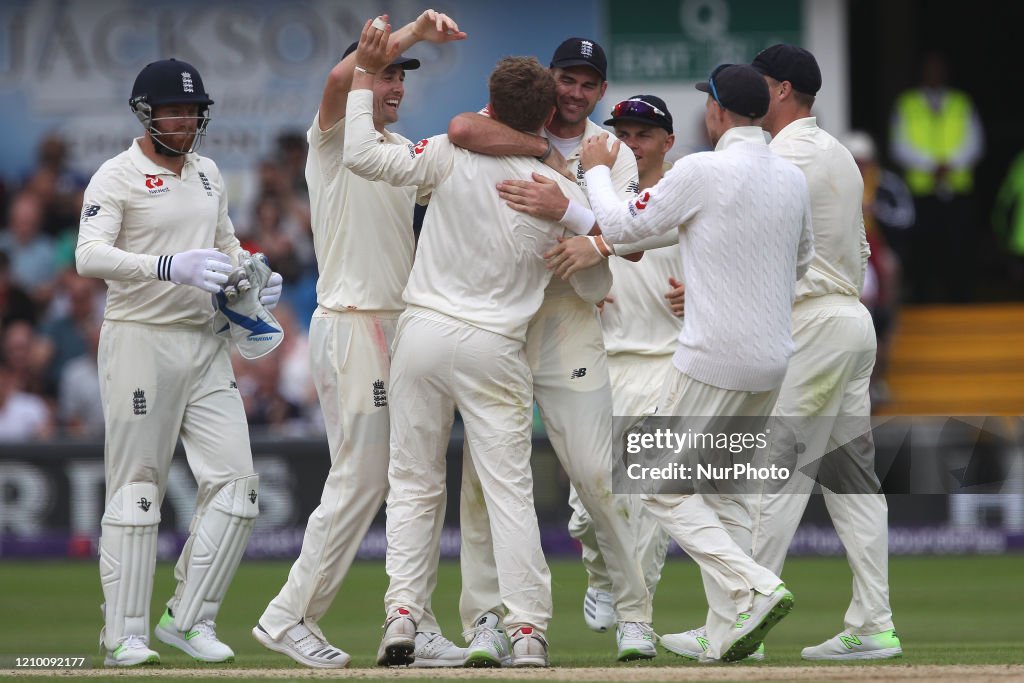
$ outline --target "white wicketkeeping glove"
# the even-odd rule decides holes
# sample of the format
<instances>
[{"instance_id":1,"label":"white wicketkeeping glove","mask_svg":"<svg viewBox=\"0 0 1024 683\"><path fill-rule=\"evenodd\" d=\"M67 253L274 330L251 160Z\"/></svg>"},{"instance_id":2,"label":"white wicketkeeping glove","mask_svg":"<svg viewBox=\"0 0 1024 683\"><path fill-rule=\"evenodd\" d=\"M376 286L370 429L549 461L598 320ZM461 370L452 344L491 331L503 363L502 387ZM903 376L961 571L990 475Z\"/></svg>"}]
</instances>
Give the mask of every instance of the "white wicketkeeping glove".
<instances>
[{"instance_id":1,"label":"white wicketkeeping glove","mask_svg":"<svg viewBox=\"0 0 1024 683\"><path fill-rule=\"evenodd\" d=\"M214 294L221 291L222 286L226 284L233 269L230 258L225 254L211 248L192 250L158 257L157 268L158 279L172 282L179 285L191 285Z\"/></svg>"},{"instance_id":2,"label":"white wicketkeeping glove","mask_svg":"<svg viewBox=\"0 0 1024 683\"><path fill-rule=\"evenodd\" d=\"M242 357L249 359L255 359L270 353L282 342L284 335L283 329L276 319L261 303L260 292L265 290L273 274L263 254L259 253L251 255L247 252L241 252L239 266L232 271L223 291L218 292L214 297L218 311L215 327L219 333L225 331L225 324Z\"/></svg>"}]
</instances>

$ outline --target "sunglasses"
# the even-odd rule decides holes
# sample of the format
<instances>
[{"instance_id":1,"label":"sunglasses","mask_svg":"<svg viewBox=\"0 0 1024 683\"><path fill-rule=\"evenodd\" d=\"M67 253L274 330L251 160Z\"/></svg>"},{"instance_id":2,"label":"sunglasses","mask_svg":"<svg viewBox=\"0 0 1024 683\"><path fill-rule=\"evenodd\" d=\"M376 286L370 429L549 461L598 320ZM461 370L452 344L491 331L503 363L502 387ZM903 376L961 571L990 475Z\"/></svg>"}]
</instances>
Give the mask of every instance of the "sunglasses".
<instances>
[{"instance_id":1,"label":"sunglasses","mask_svg":"<svg viewBox=\"0 0 1024 683\"><path fill-rule=\"evenodd\" d=\"M714 80L714 77L731 64L722 64L716 67L709 77L708 81L712 96L719 106L725 108L725 106L720 100Z\"/></svg>"},{"instance_id":2,"label":"sunglasses","mask_svg":"<svg viewBox=\"0 0 1024 683\"><path fill-rule=\"evenodd\" d=\"M619 118L625 116L637 117L654 121L661 123L660 119L667 119L667 114L657 107L642 100L636 99L628 99L617 103L613 108L611 114L613 118Z\"/></svg>"}]
</instances>

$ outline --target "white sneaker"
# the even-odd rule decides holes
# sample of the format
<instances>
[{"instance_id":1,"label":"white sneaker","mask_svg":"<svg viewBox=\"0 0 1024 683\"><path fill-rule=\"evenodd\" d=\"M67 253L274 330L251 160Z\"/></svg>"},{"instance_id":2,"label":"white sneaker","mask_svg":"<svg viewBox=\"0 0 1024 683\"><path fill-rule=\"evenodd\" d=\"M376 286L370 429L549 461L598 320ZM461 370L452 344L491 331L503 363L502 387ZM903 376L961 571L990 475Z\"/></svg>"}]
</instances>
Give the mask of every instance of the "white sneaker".
<instances>
[{"instance_id":1,"label":"white sneaker","mask_svg":"<svg viewBox=\"0 0 1024 683\"><path fill-rule=\"evenodd\" d=\"M765 595L755 592L751 608L747 611L739 613L732 634L733 640L724 650L721 656L722 661L739 661L756 652L768 632L793 610L794 602L793 594L785 588L785 584L779 584L772 593Z\"/></svg>"},{"instance_id":2,"label":"white sneaker","mask_svg":"<svg viewBox=\"0 0 1024 683\"><path fill-rule=\"evenodd\" d=\"M617 627L616 634L618 649L618 661L628 661L642 659L650 659L656 657L657 653L655 645L656 636L650 624L638 622L620 622Z\"/></svg>"},{"instance_id":3,"label":"white sneaker","mask_svg":"<svg viewBox=\"0 0 1024 683\"><path fill-rule=\"evenodd\" d=\"M416 632L416 625L409 610L403 607L398 607L391 611L383 627L384 633L377 655L377 665L382 666L402 666L412 664L414 659Z\"/></svg>"},{"instance_id":4,"label":"white sneaker","mask_svg":"<svg viewBox=\"0 0 1024 683\"><path fill-rule=\"evenodd\" d=\"M806 660L844 660L883 659L901 657L902 651L901 644L895 630L888 630L876 634L864 635L855 635L845 631L824 642L817 646L802 649L802 658Z\"/></svg>"},{"instance_id":5,"label":"white sneaker","mask_svg":"<svg viewBox=\"0 0 1024 683\"><path fill-rule=\"evenodd\" d=\"M583 608L584 619L587 626L593 631L603 633L616 625L616 614L613 604L613 596L607 592L588 587L585 593Z\"/></svg>"},{"instance_id":6,"label":"white sneaker","mask_svg":"<svg viewBox=\"0 0 1024 683\"><path fill-rule=\"evenodd\" d=\"M417 632L415 639L414 662L409 666L413 668L462 667L466 660L467 649L456 645L439 633Z\"/></svg>"},{"instance_id":7,"label":"white sneaker","mask_svg":"<svg viewBox=\"0 0 1024 683\"><path fill-rule=\"evenodd\" d=\"M703 657L709 646L706 629L703 625L697 629L675 634L667 634L659 636L660 643L667 651L687 659L698 660ZM756 661L761 661L765 659L764 646L762 642L755 652L748 656L745 660Z\"/></svg>"},{"instance_id":8,"label":"white sneaker","mask_svg":"<svg viewBox=\"0 0 1024 683\"><path fill-rule=\"evenodd\" d=\"M520 626L513 630L510 637L511 643L511 667L548 667L548 644L542 633L529 626Z\"/></svg>"},{"instance_id":9,"label":"white sneaker","mask_svg":"<svg viewBox=\"0 0 1024 683\"><path fill-rule=\"evenodd\" d=\"M234 653L232 649L217 638L214 622L208 619L201 620L195 624L187 632L181 632L176 629L174 620L168 608L164 613L154 631L156 638L162 642L177 648L198 661L214 663L234 662Z\"/></svg>"},{"instance_id":10,"label":"white sneaker","mask_svg":"<svg viewBox=\"0 0 1024 683\"><path fill-rule=\"evenodd\" d=\"M143 664L160 664L160 655L148 647L148 639L144 636L130 635L121 639L117 647L107 653L104 662L105 666L131 666Z\"/></svg>"},{"instance_id":11,"label":"white sneaker","mask_svg":"<svg viewBox=\"0 0 1024 683\"><path fill-rule=\"evenodd\" d=\"M478 619L475 626L463 634L469 643L464 664L465 667L500 667L510 663L510 645L506 634L501 627L501 619L495 612L487 612Z\"/></svg>"},{"instance_id":12,"label":"white sneaker","mask_svg":"<svg viewBox=\"0 0 1024 683\"><path fill-rule=\"evenodd\" d=\"M345 668L350 662L350 656L339 648L333 646L300 622L286 631L279 640L274 640L260 624L252 629L252 635L265 647L271 650L288 656L300 664L314 668L328 669Z\"/></svg>"}]
</instances>

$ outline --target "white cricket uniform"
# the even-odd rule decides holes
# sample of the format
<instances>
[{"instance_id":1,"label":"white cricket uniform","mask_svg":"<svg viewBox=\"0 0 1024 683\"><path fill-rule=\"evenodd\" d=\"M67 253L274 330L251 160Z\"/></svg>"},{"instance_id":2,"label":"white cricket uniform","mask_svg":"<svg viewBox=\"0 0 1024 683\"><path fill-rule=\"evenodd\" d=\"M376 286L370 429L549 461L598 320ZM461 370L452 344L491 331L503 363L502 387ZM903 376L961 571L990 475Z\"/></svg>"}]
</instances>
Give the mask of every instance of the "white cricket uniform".
<instances>
[{"instance_id":1,"label":"white cricket uniform","mask_svg":"<svg viewBox=\"0 0 1024 683\"><path fill-rule=\"evenodd\" d=\"M345 164L357 174L396 185L417 185L433 189L418 248L419 252L403 296L408 307L400 319L395 343L390 398L393 407L387 514L388 549L386 567L391 580L385 599L386 612L405 606L418 621L430 590L430 559L437 556L439 539L432 535L445 499L445 457L455 408L460 411L491 516L501 600L509 607L509 624L527 624L545 631L551 614L550 576L542 551L533 500L530 464L531 380L524 350L528 322L540 306L550 274L542 256L564 232L558 225L512 211L500 199L493 186L505 178L528 178L535 171L556 179L568 194L583 202L583 192L535 160L522 157L487 157L459 149L443 134L404 148L380 145L372 125L372 92L354 89L349 96L350 130L346 134ZM592 270L574 281L592 302L604 297L611 283L607 267Z\"/></svg>"},{"instance_id":2,"label":"white cricket uniform","mask_svg":"<svg viewBox=\"0 0 1024 683\"><path fill-rule=\"evenodd\" d=\"M606 356L597 309L577 295L564 281L553 277L544 295L544 303L530 322L527 334L526 355L533 377L534 396L556 455L595 522L597 541L606 558L617 611L621 620L650 623L650 601L640 565L635 555L634 540L628 521L629 497L612 494L612 400ZM465 458L460 504L462 586L460 612L465 629L473 626L480 615L488 611L502 612L494 570L494 557L487 522L487 509L479 492L477 473L471 467L476 458ZM634 196L637 188L637 168L632 151L621 145L613 172L613 183L621 198ZM567 157L567 170L585 190L579 145ZM607 131L588 120L583 139Z\"/></svg>"},{"instance_id":3,"label":"white cricket uniform","mask_svg":"<svg viewBox=\"0 0 1024 683\"><path fill-rule=\"evenodd\" d=\"M331 465L318 508L309 516L300 553L279 593L269 604L259 622L275 640L300 621L322 636L317 624L330 607L368 529L388 494L389 428L388 386L390 382L391 350L398 318L405 306L401 298L412 266L415 242L411 217L418 194L416 186L399 187L358 177L343 166L345 129L350 116L321 132L318 111L307 133L309 148L305 174L310 195L314 246L320 275L317 284L318 305L310 324L311 369L324 417L330 451ZM404 151L410 140L388 130L378 136L381 142ZM429 609L420 623L421 631L441 631ZM440 522L432 532L440 538Z\"/></svg>"},{"instance_id":4,"label":"white cricket uniform","mask_svg":"<svg viewBox=\"0 0 1024 683\"><path fill-rule=\"evenodd\" d=\"M759 127L733 127L722 136L714 152L693 154L678 161L653 188L647 189L627 204L617 200L607 167L599 166L587 172L588 196L606 239L613 243L633 242L676 229L687 286L686 313L673 363L678 372L666 383L657 413L686 418L685 427L698 431L744 430L748 426L730 418L767 418L779 391L793 347L789 316L793 303L795 283L806 271L814 252L807 184L798 168L770 152ZM649 511L701 568L709 606L708 622L709 657L720 658L738 613L749 608L755 592L769 593L781 582L776 575L753 562L743 548L749 548L749 529L745 542L722 516L719 496L654 493L642 496ZM742 520L743 509L733 512Z\"/></svg>"},{"instance_id":5,"label":"white cricket uniform","mask_svg":"<svg viewBox=\"0 0 1024 683\"><path fill-rule=\"evenodd\" d=\"M217 248L237 262L241 249L227 211L227 195L219 169L211 159L188 153L180 176L146 158L137 139L129 149L101 165L85 190L76 257L79 274L105 279L108 291L98 350L98 367L105 422L104 458L107 506L122 487L135 482L151 482L159 488L159 501L149 501L159 509L179 435L199 488L192 531L175 568L176 592L167 605L174 609L185 590L196 525L216 493L231 481L254 473L245 413L231 366L227 340L215 335L211 322L215 311L209 294L199 288L169 283L169 257L177 253L200 248ZM126 561L101 540L102 563ZM118 645L109 630L104 644L111 650ZM152 594L152 575L143 589Z\"/></svg>"},{"instance_id":6,"label":"white cricket uniform","mask_svg":"<svg viewBox=\"0 0 1024 683\"><path fill-rule=\"evenodd\" d=\"M609 260L614 279L610 297L615 300L605 304L600 317L607 351L614 412L613 442L616 458L620 455L624 434L645 416L656 414L661 390L673 370L672 361L682 323L673 313L664 295L669 291L669 278L682 279L677 246L648 250L639 262L634 263L617 258ZM669 537L646 511L639 496L630 495L632 513L630 519L636 540L636 555L644 572L645 583L652 597L658 583L668 548ZM592 588L611 593L613 586L604 558L597 544L592 521L573 490L570 500L574 512L569 524L570 535L581 542L583 560Z\"/></svg>"},{"instance_id":7,"label":"white cricket uniform","mask_svg":"<svg viewBox=\"0 0 1024 683\"><path fill-rule=\"evenodd\" d=\"M816 255L806 275L798 283L792 323L795 348L774 413L773 441L768 457L775 463L798 468L805 475L790 480L782 491L766 485L754 502L753 557L776 573L781 573L787 550L807 504L816 473L822 474L824 502L846 550L853 575L853 597L845 617L845 630L854 634L873 634L893 628L888 581L887 506L874 470L874 447L870 429L869 383L875 360L876 342L870 314L858 299L869 254L862 217L863 180L850 152L832 136L818 127L813 116L790 122L770 143L771 150L796 164L806 176L810 192ZM793 438L806 445L799 457L794 456ZM843 496L827 486L830 481L835 489L859 492Z\"/></svg>"}]
</instances>

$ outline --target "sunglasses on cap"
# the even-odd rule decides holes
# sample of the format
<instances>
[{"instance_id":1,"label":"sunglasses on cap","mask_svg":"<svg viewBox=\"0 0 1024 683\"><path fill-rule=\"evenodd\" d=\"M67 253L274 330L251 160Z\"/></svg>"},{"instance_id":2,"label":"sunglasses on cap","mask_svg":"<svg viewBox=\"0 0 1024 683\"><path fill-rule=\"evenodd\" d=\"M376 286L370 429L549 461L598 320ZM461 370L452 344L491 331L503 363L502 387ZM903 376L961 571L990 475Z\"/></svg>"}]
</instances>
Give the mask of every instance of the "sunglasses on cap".
<instances>
[{"instance_id":1,"label":"sunglasses on cap","mask_svg":"<svg viewBox=\"0 0 1024 683\"><path fill-rule=\"evenodd\" d=\"M612 117L617 118L625 116L632 116L652 120L663 119L667 117L666 113L657 107L642 100L636 99L628 99L617 103L612 110Z\"/></svg>"},{"instance_id":2,"label":"sunglasses on cap","mask_svg":"<svg viewBox=\"0 0 1024 683\"><path fill-rule=\"evenodd\" d=\"M718 94L714 79L715 75L719 74L722 70L731 65L729 64L722 64L716 67L709 77L708 82L713 99L717 102L719 106L725 108L725 105L721 101Z\"/></svg>"}]
</instances>

